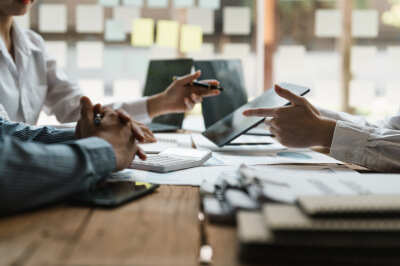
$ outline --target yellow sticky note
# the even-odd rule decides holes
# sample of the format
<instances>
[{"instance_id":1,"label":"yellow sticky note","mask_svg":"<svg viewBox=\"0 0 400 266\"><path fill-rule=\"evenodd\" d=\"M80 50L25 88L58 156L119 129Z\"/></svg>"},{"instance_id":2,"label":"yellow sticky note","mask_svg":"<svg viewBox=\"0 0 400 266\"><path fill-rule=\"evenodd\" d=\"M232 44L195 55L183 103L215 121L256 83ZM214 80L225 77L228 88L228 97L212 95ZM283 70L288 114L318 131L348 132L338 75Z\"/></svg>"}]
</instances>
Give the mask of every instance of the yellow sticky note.
<instances>
[{"instance_id":1,"label":"yellow sticky note","mask_svg":"<svg viewBox=\"0 0 400 266\"><path fill-rule=\"evenodd\" d=\"M164 47L177 48L178 44L179 25L178 22L174 21L164 20L159 20L157 23L157 29L156 42L158 46Z\"/></svg>"},{"instance_id":2,"label":"yellow sticky note","mask_svg":"<svg viewBox=\"0 0 400 266\"><path fill-rule=\"evenodd\" d=\"M154 20L152 19L145 18L143 19L138 19L134 20L133 25L133 29L131 43L134 46L140 46L142 47L147 46L151 46L154 42Z\"/></svg>"},{"instance_id":3,"label":"yellow sticky note","mask_svg":"<svg viewBox=\"0 0 400 266\"><path fill-rule=\"evenodd\" d=\"M197 52L201 50L203 41L203 35L202 28L199 26L186 25L182 25L181 29L181 33L180 50L182 53L193 52Z\"/></svg>"}]
</instances>

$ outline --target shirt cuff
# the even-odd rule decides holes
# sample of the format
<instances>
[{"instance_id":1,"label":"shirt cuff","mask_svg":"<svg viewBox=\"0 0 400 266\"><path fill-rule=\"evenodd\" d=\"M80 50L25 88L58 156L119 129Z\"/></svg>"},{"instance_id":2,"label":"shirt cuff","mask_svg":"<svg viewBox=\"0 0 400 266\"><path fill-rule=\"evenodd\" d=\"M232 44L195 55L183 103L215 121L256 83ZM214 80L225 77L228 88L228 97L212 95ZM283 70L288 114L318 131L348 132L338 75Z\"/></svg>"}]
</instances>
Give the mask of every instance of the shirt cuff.
<instances>
[{"instance_id":1,"label":"shirt cuff","mask_svg":"<svg viewBox=\"0 0 400 266\"><path fill-rule=\"evenodd\" d=\"M147 97L146 97L141 98L141 99L127 103L127 111L130 113L134 120L138 121L142 123L147 124L151 122L152 120L149 115L147 107Z\"/></svg>"},{"instance_id":2,"label":"shirt cuff","mask_svg":"<svg viewBox=\"0 0 400 266\"><path fill-rule=\"evenodd\" d=\"M367 143L370 133L370 127L359 126L348 122L338 121L336 125L330 151L330 155L335 158L344 162L361 165L363 165L363 160Z\"/></svg>"},{"instance_id":3,"label":"shirt cuff","mask_svg":"<svg viewBox=\"0 0 400 266\"><path fill-rule=\"evenodd\" d=\"M94 169L92 169L98 176L103 177L108 177L115 168L116 166L116 157L112 145L106 141L100 138L94 137L82 139L76 141L75 143L80 146L86 151L89 157Z\"/></svg>"}]
</instances>

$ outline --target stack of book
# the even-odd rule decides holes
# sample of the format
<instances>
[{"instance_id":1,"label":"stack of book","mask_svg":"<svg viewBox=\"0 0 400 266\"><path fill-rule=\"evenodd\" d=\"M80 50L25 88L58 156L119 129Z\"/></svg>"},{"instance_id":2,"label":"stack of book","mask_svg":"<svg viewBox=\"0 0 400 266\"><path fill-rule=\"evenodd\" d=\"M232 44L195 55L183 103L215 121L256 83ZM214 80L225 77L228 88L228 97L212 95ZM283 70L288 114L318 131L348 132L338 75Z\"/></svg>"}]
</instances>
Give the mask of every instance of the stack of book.
<instances>
[{"instance_id":1,"label":"stack of book","mask_svg":"<svg viewBox=\"0 0 400 266\"><path fill-rule=\"evenodd\" d=\"M244 260L250 262L261 262L275 265L400 265L400 196L376 195L359 195L357 196L329 196L299 197L295 205L290 205L271 203L264 205L260 212L241 211L237 213L238 232L240 256Z\"/></svg>"}]
</instances>

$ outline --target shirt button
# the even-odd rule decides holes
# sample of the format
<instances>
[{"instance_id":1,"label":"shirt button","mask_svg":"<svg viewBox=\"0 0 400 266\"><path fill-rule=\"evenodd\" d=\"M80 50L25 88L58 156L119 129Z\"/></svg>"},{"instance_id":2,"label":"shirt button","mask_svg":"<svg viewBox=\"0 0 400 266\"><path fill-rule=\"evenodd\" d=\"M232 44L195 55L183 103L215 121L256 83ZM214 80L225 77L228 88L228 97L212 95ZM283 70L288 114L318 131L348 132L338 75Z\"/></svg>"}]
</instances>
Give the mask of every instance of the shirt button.
<instances>
[{"instance_id":1,"label":"shirt button","mask_svg":"<svg viewBox=\"0 0 400 266\"><path fill-rule=\"evenodd\" d=\"M349 160L350 160L354 157L353 156L349 151L346 155L346 159Z\"/></svg>"}]
</instances>

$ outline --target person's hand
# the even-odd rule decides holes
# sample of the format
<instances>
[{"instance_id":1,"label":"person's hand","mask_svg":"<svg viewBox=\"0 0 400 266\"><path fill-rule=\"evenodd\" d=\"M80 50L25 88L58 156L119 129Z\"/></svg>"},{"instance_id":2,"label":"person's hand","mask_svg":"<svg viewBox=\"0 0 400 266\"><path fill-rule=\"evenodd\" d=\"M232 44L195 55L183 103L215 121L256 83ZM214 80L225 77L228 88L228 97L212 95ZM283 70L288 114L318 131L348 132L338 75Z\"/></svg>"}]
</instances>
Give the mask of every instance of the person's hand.
<instances>
[{"instance_id":1,"label":"person's hand","mask_svg":"<svg viewBox=\"0 0 400 266\"><path fill-rule=\"evenodd\" d=\"M123 121L118 113L109 108L101 108L101 110L94 110L99 108L99 104L94 108L90 100L86 97L81 97L81 118L77 125L76 131L79 131L80 138L97 137L102 138L111 144L114 150L116 157L116 166L114 170L117 171L124 169L130 165L136 154L142 159L146 159L146 155L142 149L137 145L135 136L132 131L130 124ZM101 111L102 119L100 124L94 124L94 113L100 111ZM140 135L140 131L138 130L137 134ZM143 134L141 139L144 139Z\"/></svg>"},{"instance_id":2,"label":"person's hand","mask_svg":"<svg viewBox=\"0 0 400 266\"><path fill-rule=\"evenodd\" d=\"M270 128L271 133L275 135L280 143L288 147L300 148L316 146L322 146L328 148L330 148L336 123L336 121L322 116L316 108L305 98L294 94L290 91L282 88L276 85L275 90L278 95L290 101L292 105L276 108L260 108L250 109L243 111L243 115L248 116L253 116L266 117L265 122Z\"/></svg>"},{"instance_id":3,"label":"person's hand","mask_svg":"<svg viewBox=\"0 0 400 266\"><path fill-rule=\"evenodd\" d=\"M122 109L120 109L114 110L119 114L120 118L130 125L135 136L137 135L137 132L141 132L143 134L144 138L138 138L138 141L142 143L152 143L157 141L153 133L150 129L150 128L143 124L132 119L128 112Z\"/></svg>"},{"instance_id":4,"label":"person's hand","mask_svg":"<svg viewBox=\"0 0 400 266\"><path fill-rule=\"evenodd\" d=\"M148 98L147 103L149 116L152 118L165 114L172 113L181 113L192 110L195 104L202 102L203 97L215 96L220 94L220 90L210 90L206 88L193 85L194 86L187 86L191 82L199 78L202 72L198 71L196 73L184 76L172 82L168 88L163 92L152 96ZM201 81L216 86L220 83L215 80L203 80Z\"/></svg>"}]
</instances>

